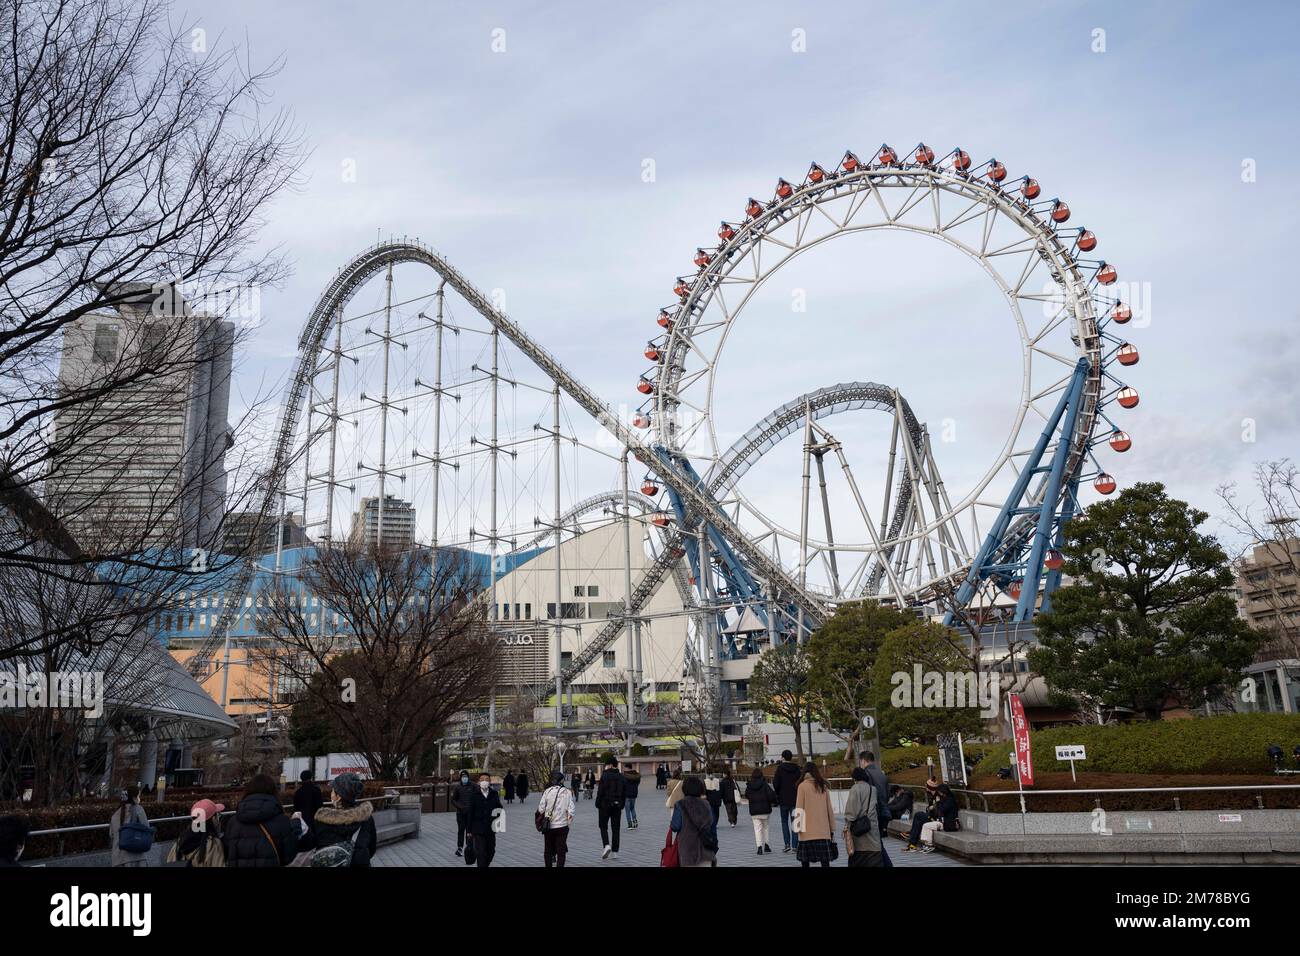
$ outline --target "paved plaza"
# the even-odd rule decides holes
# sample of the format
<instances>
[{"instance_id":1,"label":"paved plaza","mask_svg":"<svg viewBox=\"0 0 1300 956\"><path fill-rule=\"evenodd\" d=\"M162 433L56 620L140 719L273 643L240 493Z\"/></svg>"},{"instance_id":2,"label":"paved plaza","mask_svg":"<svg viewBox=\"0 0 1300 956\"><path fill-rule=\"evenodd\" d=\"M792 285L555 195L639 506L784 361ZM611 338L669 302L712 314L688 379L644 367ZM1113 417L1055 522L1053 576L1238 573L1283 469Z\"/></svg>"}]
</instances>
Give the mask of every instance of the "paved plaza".
<instances>
[{"instance_id":1,"label":"paved plaza","mask_svg":"<svg viewBox=\"0 0 1300 956\"><path fill-rule=\"evenodd\" d=\"M671 813L664 805L666 792L644 787L636 808L641 826L629 831L623 818L619 857L600 861L601 844L594 800L580 799L568 842L569 852L565 866L657 867ZM399 867L464 866L463 860L455 856L456 828L455 813L446 812L422 815L420 837L407 839L381 848L373 859L374 866ZM799 867L794 853L783 853L779 815L772 814L770 839L775 852L758 857L748 810L741 804L736 828L728 826L724 809L719 827L719 866ZM543 837L534 829L533 814L539 799L534 792L522 806L518 801L505 807L506 830L497 836L497 848L493 866L532 867L543 866ZM903 852L903 842L890 838L887 848L895 866L961 866L966 864L939 851L929 854ZM840 859L832 866L846 866L846 856L842 842Z\"/></svg>"}]
</instances>

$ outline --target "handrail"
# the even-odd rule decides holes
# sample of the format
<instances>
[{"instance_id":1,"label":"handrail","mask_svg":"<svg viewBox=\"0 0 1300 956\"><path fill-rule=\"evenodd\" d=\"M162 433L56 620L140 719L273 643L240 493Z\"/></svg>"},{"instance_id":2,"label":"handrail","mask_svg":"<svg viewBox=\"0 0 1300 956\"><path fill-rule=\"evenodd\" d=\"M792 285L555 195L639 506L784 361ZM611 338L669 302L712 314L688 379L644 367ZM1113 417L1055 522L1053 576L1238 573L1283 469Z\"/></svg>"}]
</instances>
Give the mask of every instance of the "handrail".
<instances>
[{"instance_id":1,"label":"handrail","mask_svg":"<svg viewBox=\"0 0 1300 956\"><path fill-rule=\"evenodd\" d=\"M953 796L962 795L968 797L979 797L983 805L983 812L989 812L988 797L1027 797L1039 795L1133 794L1234 791L1247 791L1252 792L1282 790L1300 790L1300 784L1256 784L1252 785L1218 785L1194 787L1089 788L1048 790L1032 789L1025 790L1013 789L987 791L952 788ZM912 784L899 784L902 788L913 791L924 791L924 785Z\"/></svg>"},{"instance_id":2,"label":"handrail","mask_svg":"<svg viewBox=\"0 0 1300 956\"><path fill-rule=\"evenodd\" d=\"M111 823L91 824L28 831L28 839L43 836L108 829L111 827ZM188 821L192 819L191 815L157 818L147 818L147 822L152 824ZM365 801L378 801L390 799L388 794L373 796L366 796L359 798L358 802ZM218 814L219 817L226 817L235 814L236 809L227 809ZM293 804L281 804L282 809L292 809Z\"/></svg>"}]
</instances>

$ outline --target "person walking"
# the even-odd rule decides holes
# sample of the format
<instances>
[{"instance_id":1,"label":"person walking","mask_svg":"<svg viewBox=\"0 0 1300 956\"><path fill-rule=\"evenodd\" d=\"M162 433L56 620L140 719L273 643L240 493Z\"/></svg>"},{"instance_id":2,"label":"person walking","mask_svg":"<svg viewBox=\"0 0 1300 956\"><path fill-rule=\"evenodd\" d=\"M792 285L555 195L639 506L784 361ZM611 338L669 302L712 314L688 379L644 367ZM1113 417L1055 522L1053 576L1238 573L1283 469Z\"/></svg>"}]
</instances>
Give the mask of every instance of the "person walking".
<instances>
[{"instance_id":1,"label":"person walking","mask_svg":"<svg viewBox=\"0 0 1300 956\"><path fill-rule=\"evenodd\" d=\"M720 783L722 802L725 808L730 826L734 829L737 825L738 819L737 794L738 790L737 782L733 779L730 768L725 768L723 777Z\"/></svg>"},{"instance_id":2,"label":"person walking","mask_svg":"<svg viewBox=\"0 0 1300 956\"><path fill-rule=\"evenodd\" d=\"M542 819L544 843L544 863L547 868L564 868L567 852L567 841L576 808L576 796L565 787L565 777L562 771L557 771L553 774L552 785L543 792L536 812Z\"/></svg>"},{"instance_id":3,"label":"person walking","mask_svg":"<svg viewBox=\"0 0 1300 956\"><path fill-rule=\"evenodd\" d=\"M311 770L303 770L300 775L300 782L294 793L293 803L294 811L299 812L309 828L313 826L316 812L323 806L324 801L321 789L313 782Z\"/></svg>"},{"instance_id":4,"label":"person walking","mask_svg":"<svg viewBox=\"0 0 1300 956\"><path fill-rule=\"evenodd\" d=\"M656 789L662 790L666 789L668 776L667 770L665 764L660 764L656 769Z\"/></svg>"},{"instance_id":5,"label":"person walking","mask_svg":"<svg viewBox=\"0 0 1300 956\"><path fill-rule=\"evenodd\" d=\"M357 773L346 772L336 777L332 785L330 805L324 806L317 812L315 827L303 839L299 845L304 849L313 850L311 866L335 866L368 867L377 848L377 830L373 817L373 807L370 802L361 800L365 784ZM332 852L326 852L330 848L337 848Z\"/></svg>"},{"instance_id":6,"label":"person walking","mask_svg":"<svg viewBox=\"0 0 1300 956\"><path fill-rule=\"evenodd\" d=\"M584 786L585 798L589 800L593 798L596 785L596 777L594 769L589 769L584 779Z\"/></svg>"},{"instance_id":7,"label":"person walking","mask_svg":"<svg viewBox=\"0 0 1300 956\"><path fill-rule=\"evenodd\" d=\"M700 778L692 776L685 779L680 786L681 796L674 806L670 826L671 831L677 834L678 859L680 867L712 867L717 865L718 842L714 814L704 796L705 786Z\"/></svg>"},{"instance_id":8,"label":"person walking","mask_svg":"<svg viewBox=\"0 0 1300 956\"><path fill-rule=\"evenodd\" d=\"M722 796L719 779L712 771L706 775L704 782L706 799L713 814L713 818L715 829L719 820L722 801Z\"/></svg>"},{"instance_id":9,"label":"person walking","mask_svg":"<svg viewBox=\"0 0 1300 956\"><path fill-rule=\"evenodd\" d=\"M752 771L744 792L744 799L748 807L754 832L758 855L772 852L769 842L769 829L770 815L777 800L776 793L766 779L760 769L756 767Z\"/></svg>"},{"instance_id":10,"label":"person walking","mask_svg":"<svg viewBox=\"0 0 1300 956\"><path fill-rule=\"evenodd\" d=\"M490 866L495 854L496 842L496 831L494 827L498 812L504 812L500 796L496 790L491 787L490 778L487 773L481 773L478 779L478 786L472 789L470 807L467 817L467 837L473 844L475 863L479 868L486 868Z\"/></svg>"},{"instance_id":11,"label":"person walking","mask_svg":"<svg viewBox=\"0 0 1300 956\"><path fill-rule=\"evenodd\" d=\"M682 773L679 767L673 771L671 778L667 781L666 788L668 790L665 806L671 809L680 800L683 795L681 790L682 782Z\"/></svg>"},{"instance_id":12,"label":"person walking","mask_svg":"<svg viewBox=\"0 0 1300 956\"><path fill-rule=\"evenodd\" d=\"M459 782L452 787L450 798L451 805L456 814L457 830L457 840L455 853L456 857L462 857L466 839L468 817L474 785L471 781L468 771L461 771Z\"/></svg>"},{"instance_id":13,"label":"person walking","mask_svg":"<svg viewBox=\"0 0 1300 956\"><path fill-rule=\"evenodd\" d=\"M193 804L190 811L192 825L184 830L172 845L165 859L166 863L188 862L191 867L223 868L227 863L221 837L220 815L226 807L209 799L201 799Z\"/></svg>"},{"instance_id":14,"label":"person walking","mask_svg":"<svg viewBox=\"0 0 1300 956\"><path fill-rule=\"evenodd\" d=\"M234 817L226 823L222 837L227 867L280 867L289 865L297 854L300 829L298 824L285 815L278 800L278 783L267 774L257 774L249 782L245 794L238 804Z\"/></svg>"},{"instance_id":15,"label":"person walking","mask_svg":"<svg viewBox=\"0 0 1300 956\"><path fill-rule=\"evenodd\" d=\"M582 783L582 776L580 770L574 770L571 776L571 787L573 796L575 801L578 799L580 790Z\"/></svg>"},{"instance_id":16,"label":"person walking","mask_svg":"<svg viewBox=\"0 0 1300 956\"><path fill-rule=\"evenodd\" d=\"M17 814L0 815L0 868L16 868L20 866L19 861L23 853L30 830L30 826L25 817Z\"/></svg>"},{"instance_id":17,"label":"person walking","mask_svg":"<svg viewBox=\"0 0 1300 956\"><path fill-rule=\"evenodd\" d=\"M625 813L628 829L636 829L639 825L636 812L636 802L638 797L641 775L632 765L628 764L623 771L624 787Z\"/></svg>"},{"instance_id":18,"label":"person walking","mask_svg":"<svg viewBox=\"0 0 1300 956\"><path fill-rule=\"evenodd\" d=\"M880 851L882 855L882 866L892 867L892 862L888 855L885 842L888 835L887 824L892 817L889 808L889 786L887 776L876 762L875 755L872 751L862 751L859 755L859 767L867 773L867 781L876 791L878 814L878 824L881 841Z\"/></svg>"},{"instance_id":19,"label":"person walking","mask_svg":"<svg viewBox=\"0 0 1300 956\"><path fill-rule=\"evenodd\" d=\"M793 763L791 750L782 751L782 760L776 767L773 774L772 785L777 797L784 842L783 852L787 853L797 849L800 837L800 833L792 831L790 824L791 813L795 809L802 775L797 765Z\"/></svg>"},{"instance_id":20,"label":"person walking","mask_svg":"<svg viewBox=\"0 0 1300 956\"><path fill-rule=\"evenodd\" d=\"M828 786L814 762L809 761L805 766L803 779L797 789L796 809L800 810L803 824L796 852L802 867L807 868L814 862L823 867L829 867L832 859L834 839L833 830L835 819Z\"/></svg>"},{"instance_id":21,"label":"person walking","mask_svg":"<svg viewBox=\"0 0 1300 956\"><path fill-rule=\"evenodd\" d=\"M513 803L515 795L516 779L512 770L508 770L503 779L502 785L503 789L504 801L507 805Z\"/></svg>"},{"instance_id":22,"label":"person walking","mask_svg":"<svg viewBox=\"0 0 1300 956\"><path fill-rule=\"evenodd\" d=\"M873 866L884 867L881 849L883 841L878 822L878 794L865 768L857 767L851 772L854 782L847 795L844 812L845 824L844 838L850 867Z\"/></svg>"},{"instance_id":23,"label":"person walking","mask_svg":"<svg viewBox=\"0 0 1300 956\"><path fill-rule=\"evenodd\" d=\"M122 828L131 826L140 827L149 827L147 815L140 803L141 787L131 786L119 791L120 804L110 820L111 865L115 867L122 866L140 867L149 865L149 849L138 852L122 849L121 844Z\"/></svg>"},{"instance_id":24,"label":"person walking","mask_svg":"<svg viewBox=\"0 0 1300 956\"><path fill-rule=\"evenodd\" d=\"M516 788L516 793L520 803L523 803L529 791L529 785L526 771L522 770L516 776L515 784Z\"/></svg>"},{"instance_id":25,"label":"person walking","mask_svg":"<svg viewBox=\"0 0 1300 956\"><path fill-rule=\"evenodd\" d=\"M618 771L615 759L611 755L606 761L600 777L596 798L599 828L603 847L601 858L617 858L619 849L619 837L620 817L624 806L626 782L622 774Z\"/></svg>"}]
</instances>

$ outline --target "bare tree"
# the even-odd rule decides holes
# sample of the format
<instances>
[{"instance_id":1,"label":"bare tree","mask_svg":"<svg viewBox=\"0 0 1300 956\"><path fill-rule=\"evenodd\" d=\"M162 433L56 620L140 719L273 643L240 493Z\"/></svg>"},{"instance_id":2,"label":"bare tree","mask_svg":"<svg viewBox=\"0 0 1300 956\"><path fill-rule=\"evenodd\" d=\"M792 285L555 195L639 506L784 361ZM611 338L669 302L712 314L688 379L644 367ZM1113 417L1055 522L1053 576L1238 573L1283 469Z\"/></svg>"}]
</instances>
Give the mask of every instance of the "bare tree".
<instances>
[{"instance_id":1,"label":"bare tree","mask_svg":"<svg viewBox=\"0 0 1300 956\"><path fill-rule=\"evenodd\" d=\"M209 569L205 554L218 550L232 501L218 459L235 437L225 421L195 421L197 400L229 387L229 367L240 333L227 314L245 308L285 272L278 253L251 251L268 204L279 190L294 180L301 154L285 115L266 112L265 83L274 70L249 70L233 48L219 49L189 27L170 23L166 4L157 0L28 0L5 4L0 53L0 315L0 504L15 532L0 543L0 577L7 569L33 567L55 578L74 581L90 566L103 597L89 601L89 614L0 634L0 660L58 643L106 640L120 620L141 627L165 607L163 597ZM175 427L184 435L186 454L169 458L156 453ZM258 485L251 462L238 481L249 493Z\"/></svg>"},{"instance_id":2,"label":"bare tree","mask_svg":"<svg viewBox=\"0 0 1300 956\"><path fill-rule=\"evenodd\" d=\"M1256 502L1242 502L1234 484L1221 485L1216 492L1226 508L1226 523L1237 534L1247 540L1246 548L1261 547L1265 561L1256 562L1244 552L1235 556L1233 564L1248 601L1262 603L1271 611L1272 621L1256 625L1269 632L1269 639L1259 650L1260 659L1300 657L1300 600L1296 598L1297 583L1300 579L1300 538L1296 529L1300 519L1300 471L1288 458L1256 464L1254 472Z\"/></svg>"},{"instance_id":3,"label":"bare tree","mask_svg":"<svg viewBox=\"0 0 1300 956\"><path fill-rule=\"evenodd\" d=\"M664 708L662 716L670 728L668 734L681 743L705 769L722 758L725 725L731 718L724 699L715 688L701 683L683 688L676 703Z\"/></svg>"},{"instance_id":4,"label":"bare tree","mask_svg":"<svg viewBox=\"0 0 1300 956\"><path fill-rule=\"evenodd\" d=\"M404 760L428 750L454 716L485 697L502 679L501 641L486 623L486 604L475 599L480 590L478 579L455 552L420 549L410 551L343 545L322 548L302 567L295 586L280 579L267 596L264 627L271 641L259 650L254 666L269 679L292 687L332 720L342 738L364 757L377 777L393 779Z\"/></svg>"}]
</instances>

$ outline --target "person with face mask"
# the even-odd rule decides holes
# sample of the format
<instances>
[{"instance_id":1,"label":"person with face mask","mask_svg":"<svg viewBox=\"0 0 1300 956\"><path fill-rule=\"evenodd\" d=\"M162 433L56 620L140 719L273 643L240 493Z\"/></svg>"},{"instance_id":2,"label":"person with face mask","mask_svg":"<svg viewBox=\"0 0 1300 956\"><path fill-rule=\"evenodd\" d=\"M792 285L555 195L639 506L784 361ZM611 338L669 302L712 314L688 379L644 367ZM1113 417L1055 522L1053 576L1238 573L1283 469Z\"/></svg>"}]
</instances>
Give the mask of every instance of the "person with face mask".
<instances>
[{"instance_id":1,"label":"person with face mask","mask_svg":"<svg viewBox=\"0 0 1300 956\"><path fill-rule=\"evenodd\" d=\"M498 817L504 812L500 796L491 786L489 774L484 773L479 776L478 785L472 790L467 823L468 834L473 843L475 862L479 868L489 867L495 854L496 832L494 825Z\"/></svg>"},{"instance_id":2,"label":"person with face mask","mask_svg":"<svg viewBox=\"0 0 1300 956\"><path fill-rule=\"evenodd\" d=\"M455 856L462 857L465 844L466 828L472 793L475 788L470 778L468 771L461 771L458 783L454 783L451 791L450 798L451 805L456 814L457 828L457 838Z\"/></svg>"},{"instance_id":3,"label":"person with face mask","mask_svg":"<svg viewBox=\"0 0 1300 956\"><path fill-rule=\"evenodd\" d=\"M18 867L30 829L24 817L14 814L0 817L0 868Z\"/></svg>"}]
</instances>

